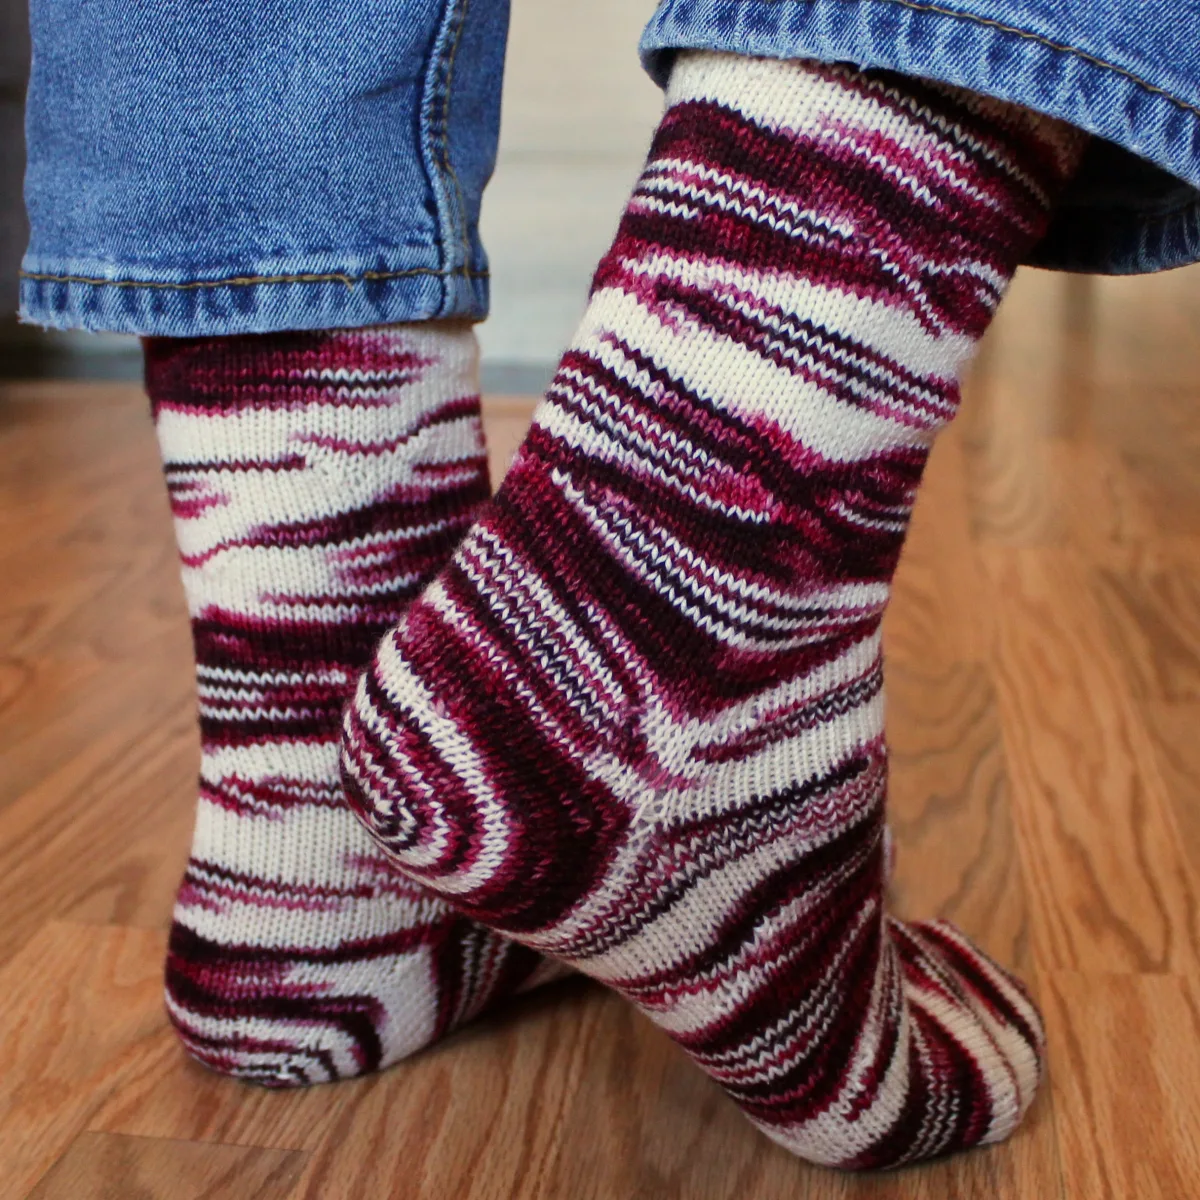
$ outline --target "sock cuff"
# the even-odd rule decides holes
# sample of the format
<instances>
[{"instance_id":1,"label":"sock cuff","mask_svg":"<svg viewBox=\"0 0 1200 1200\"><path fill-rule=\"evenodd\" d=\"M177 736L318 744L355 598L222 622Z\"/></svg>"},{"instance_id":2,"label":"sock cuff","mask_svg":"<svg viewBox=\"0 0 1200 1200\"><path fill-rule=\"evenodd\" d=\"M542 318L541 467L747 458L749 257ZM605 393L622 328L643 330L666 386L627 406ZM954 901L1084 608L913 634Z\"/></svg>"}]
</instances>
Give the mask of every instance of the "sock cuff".
<instances>
[{"instance_id":1,"label":"sock cuff","mask_svg":"<svg viewBox=\"0 0 1200 1200\"><path fill-rule=\"evenodd\" d=\"M666 93L667 109L689 103L714 104L772 133L803 135L805 139L841 140L861 136L864 146L879 154L881 140L898 143L925 154L933 152L965 167L983 157L1021 175L1034 190L1049 196L1064 184L1076 170L1088 137L1082 130L1018 105L955 87L884 71L863 71L849 64L747 57L719 51L685 50L677 55Z\"/></svg>"},{"instance_id":2,"label":"sock cuff","mask_svg":"<svg viewBox=\"0 0 1200 1200\"><path fill-rule=\"evenodd\" d=\"M438 397L478 395L479 346L471 322L454 320L346 329L198 338L142 338L145 368L145 384L155 415L165 408L222 412L241 409L272 408L314 402L326 405L342 400L359 405L382 399L388 391L419 386L428 378Z\"/></svg>"}]
</instances>

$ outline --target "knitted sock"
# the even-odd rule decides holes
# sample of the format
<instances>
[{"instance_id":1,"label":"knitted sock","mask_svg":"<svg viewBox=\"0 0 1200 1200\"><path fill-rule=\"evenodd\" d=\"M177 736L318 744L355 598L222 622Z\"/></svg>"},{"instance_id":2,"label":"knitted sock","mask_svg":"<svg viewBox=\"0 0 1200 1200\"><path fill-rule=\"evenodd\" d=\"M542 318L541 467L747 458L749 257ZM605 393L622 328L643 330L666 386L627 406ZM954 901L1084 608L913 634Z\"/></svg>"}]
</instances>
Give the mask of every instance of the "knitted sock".
<instances>
[{"instance_id":1,"label":"knitted sock","mask_svg":"<svg viewBox=\"0 0 1200 1200\"><path fill-rule=\"evenodd\" d=\"M531 980L539 958L460 917L395 874L344 805L337 760L338 716L350 686L379 637L447 557L489 493L479 414L474 335L466 325L428 324L386 329L185 340L153 339L145 342L146 375L173 507L196 649L202 746L199 806L191 857L178 899L167 961L167 1009L188 1051L211 1068L265 1084L284 1086L345 1078L388 1065L425 1045Z\"/></svg>"},{"instance_id":2,"label":"knitted sock","mask_svg":"<svg viewBox=\"0 0 1200 1200\"><path fill-rule=\"evenodd\" d=\"M500 493L440 575L383 641L347 710L343 759L350 802L400 867L471 915L619 990L671 1034L769 1136L807 1159L844 1167L885 1167L1003 1138L1016 1126L1038 1085L1043 1028L1025 989L945 923L904 925L884 914L886 787L879 625L930 442L958 406L958 379L1021 256L1041 234L1053 196L1079 155L1083 135L1011 106L897 77L847 68L699 53L679 56L649 163L596 278L590 307Z\"/></svg>"},{"instance_id":3,"label":"knitted sock","mask_svg":"<svg viewBox=\"0 0 1200 1200\"><path fill-rule=\"evenodd\" d=\"M1022 255L1043 230L1052 198L1081 154L1081 135L1016 107L882 73L706 53L680 55L648 166L595 282L592 305L501 491L444 571L382 643L347 712L343 760L350 802L401 868L469 914L623 992L678 1041L768 1135L806 1158L843 1167L889 1166L1004 1138L1021 1118L1038 1085L1043 1029L1022 986L945 923L903 925L883 912L885 755L879 625L930 442L958 407L959 377Z\"/></svg>"}]
</instances>

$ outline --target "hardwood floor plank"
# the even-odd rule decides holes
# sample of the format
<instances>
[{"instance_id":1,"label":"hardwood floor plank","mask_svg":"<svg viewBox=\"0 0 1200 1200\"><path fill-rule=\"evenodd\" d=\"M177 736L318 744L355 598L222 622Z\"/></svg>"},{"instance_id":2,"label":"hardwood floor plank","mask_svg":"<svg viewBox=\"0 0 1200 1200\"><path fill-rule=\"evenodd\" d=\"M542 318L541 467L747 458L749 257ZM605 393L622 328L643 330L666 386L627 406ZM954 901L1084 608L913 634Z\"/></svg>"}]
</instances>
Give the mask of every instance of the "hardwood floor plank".
<instances>
[{"instance_id":1,"label":"hardwood floor plank","mask_svg":"<svg viewBox=\"0 0 1200 1200\"><path fill-rule=\"evenodd\" d=\"M490 477L494 491L499 486L527 430L537 402L534 398L505 397L489 398L483 400L483 414L487 440Z\"/></svg>"},{"instance_id":2,"label":"hardwood floor plank","mask_svg":"<svg viewBox=\"0 0 1200 1200\"><path fill-rule=\"evenodd\" d=\"M22 1200L79 1133L105 1097L172 1048L162 1011L161 972L164 937L149 931L95 928L50 922L0 973L0 996L4 997L4 1018L0 1030L0 1199Z\"/></svg>"},{"instance_id":3,"label":"hardwood floor plank","mask_svg":"<svg viewBox=\"0 0 1200 1200\"><path fill-rule=\"evenodd\" d=\"M1099 278L1094 281L1094 313L1093 374L1099 384L1126 393L1122 408L1137 417L1139 404L1129 402L1132 395L1140 403L1146 385L1194 387L1196 358L1200 348L1200 307L1197 303L1196 284L1198 272L1194 269L1125 279Z\"/></svg>"},{"instance_id":4,"label":"hardwood floor plank","mask_svg":"<svg viewBox=\"0 0 1200 1200\"><path fill-rule=\"evenodd\" d=\"M80 754L61 764L48 763L45 777L0 811L0 933L0 961L17 950L48 919L72 917L84 921L165 929L185 859L194 806L194 720L190 703L131 724L115 723Z\"/></svg>"},{"instance_id":5,"label":"hardwood floor plank","mask_svg":"<svg viewBox=\"0 0 1200 1200\"><path fill-rule=\"evenodd\" d=\"M151 1139L100 1133L85 1133L79 1136L29 1196L29 1200L113 1200L117 1197L145 1200L264 1200L287 1200L303 1165L303 1155L285 1151Z\"/></svg>"},{"instance_id":6,"label":"hardwood floor plank","mask_svg":"<svg viewBox=\"0 0 1200 1200\"><path fill-rule=\"evenodd\" d=\"M935 445L919 495L883 629L886 660L925 669L986 661L994 629L994 616L984 590L984 578L974 553L966 495L966 463L963 438L955 425Z\"/></svg>"},{"instance_id":7,"label":"hardwood floor plank","mask_svg":"<svg viewBox=\"0 0 1200 1200\"><path fill-rule=\"evenodd\" d=\"M1094 592L1105 619L1109 637L1125 668L1134 697L1145 700L1200 701L1200 571L1197 567L1178 564L1150 571L1118 572L1102 568L1092 574Z\"/></svg>"},{"instance_id":8,"label":"hardwood floor plank","mask_svg":"<svg viewBox=\"0 0 1200 1200\"><path fill-rule=\"evenodd\" d=\"M546 988L518 1002L507 1012L480 1022L392 1070L352 1085L354 1100L343 1105L314 1150L295 1194L297 1200L355 1200L359 1197L388 1195L396 1200L432 1200L452 1196L459 1200L566 1195L545 1189L556 1155L575 1152L563 1124L600 1029L595 1017L598 994L580 980Z\"/></svg>"},{"instance_id":9,"label":"hardwood floor plank","mask_svg":"<svg viewBox=\"0 0 1200 1200\"><path fill-rule=\"evenodd\" d=\"M1031 902L1031 923L1036 960L1041 969L1141 972L1195 971L1199 906L1195 880L1182 853L1166 790L1147 735L1126 692L1125 681L1108 648L1102 623L1088 592L1086 576L1068 551L988 550L983 555L996 591L1004 597L993 666L1013 796L1014 821Z\"/></svg>"},{"instance_id":10,"label":"hardwood floor plank","mask_svg":"<svg viewBox=\"0 0 1200 1200\"><path fill-rule=\"evenodd\" d=\"M1041 436L1040 427L1047 417L1031 404L1028 389L1005 377L979 379L964 399L964 414L973 413L964 436L968 455L968 502L974 539L1007 546L1044 546L1062 543L1064 532L1059 480L1047 440Z\"/></svg>"},{"instance_id":11,"label":"hardwood floor plank","mask_svg":"<svg viewBox=\"0 0 1200 1200\"><path fill-rule=\"evenodd\" d=\"M0 809L25 793L113 728L113 713L150 725L191 696L190 645L169 516L150 424L137 389L87 385L16 385L4 388L3 408L9 419L0 429L0 579L0 643L3 647L5 689L0 730Z\"/></svg>"},{"instance_id":12,"label":"hardwood floor plank","mask_svg":"<svg viewBox=\"0 0 1200 1200\"><path fill-rule=\"evenodd\" d=\"M1147 490L1123 461L1117 448L1098 442L1090 434L1075 440L1056 439L1048 445L1054 472L1059 479L1065 541L1088 563L1130 565L1144 561L1142 556L1156 551L1165 537L1157 524ZM1195 542L1188 549L1195 551Z\"/></svg>"},{"instance_id":13,"label":"hardwood floor plank","mask_svg":"<svg viewBox=\"0 0 1200 1200\"><path fill-rule=\"evenodd\" d=\"M1200 702L1178 703L1144 702L1139 708L1152 740L1158 765L1169 792L1182 846L1189 859L1194 874L1200 878Z\"/></svg>"},{"instance_id":14,"label":"hardwood floor plank","mask_svg":"<svg viewBox=\"0 0 1200 1200\"><path fill-rule=\"evenodd\" d=\"M126 1134L144 1138L224 1144L284 1150L305 1150L319 1143L328 1127L347 1106L355 1106L362 1085L354 1082L299 1089L268 1089L247 1084L211 1072L189 1058L171 1034L171 1050L114 1091L87 1122L89 1131Z\"/></svg>"},{"instance_id":15,"label":"hardwood floor plank","mask_svg":"<svg viewBox=\"0 0 1200 1200\"><path fill-rule=\"evenodd\" d=\"M1067 1196L1099 1200L1183 1200L1200 1194L1200 1010L1195 992L1184 979L1171 976L1125 976L1055 971L1048 974L1044 994L1050 1046L1050 1078Z\"/></svg>"},{"instance_id":16,"label":"hardwood floor plank","mask_svg":"<svg viewBox=\"0 0 1200 1200\"><path fill-rule=\"evenodd\" d=\"M968 665L950 668L937 675L890 664L888 672L888 736L892 774L889 785L889 819L896 842L896 869L890 892L899 915L915 918L946 917L960 926L1001 962L1028 975L1033 966L1025 886L1011 817L1010 798L998 712L988 673L983 667Z\"/></svg>"},{"instance_id":17,"label":"hardwood floor plank","mask_svg":"<svg viewBox=\"0 0 1200 1200\"><path fill-rule=\"evenodd\" d=\"M75 758L88 752L98 741L113 734L114 713L121 713L121 724L133 729L152 728L161 721L164 713L184 714L193 703L190 666L185 677L173 674L170 660L125 661L103 670L67 659L52 661L41 655L17 660L20 671L20 694L14 694L7 709L0 709L0 752L5 768L0 780L0 810L15 802ZM194 745L196 760L186 763L194 776L198 763L198 744Z\"/></svg>"}]
</instances>

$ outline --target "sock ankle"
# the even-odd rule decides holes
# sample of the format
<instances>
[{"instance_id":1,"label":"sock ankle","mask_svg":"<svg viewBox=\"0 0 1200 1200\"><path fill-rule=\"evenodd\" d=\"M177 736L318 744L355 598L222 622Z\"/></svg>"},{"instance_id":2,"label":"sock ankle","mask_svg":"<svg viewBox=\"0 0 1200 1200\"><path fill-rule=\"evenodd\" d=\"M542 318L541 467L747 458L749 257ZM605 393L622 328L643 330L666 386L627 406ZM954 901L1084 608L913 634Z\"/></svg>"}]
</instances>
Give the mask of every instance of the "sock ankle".
<instances>
[{"instance_id":1,"label":"sock ankle","mask_svg":"<svg viewBox=\"0 0 1200 1200\"><path fill-rule=\"evenodd\" d=\"M191 856L177 901L167 963L167 1008L188 1052L213 1069L269 1085L307 1084L362 1074L405 1057L531 980L538 957L469 922L394 874L344 805L337 765L337 719L350 685L380 635L445 560L489 493L479 413L474 335L467 325L425 324L372 330L145 341L146 377L172 502L196 649L202 746L199 805Z\"/></svg>"},{"instance_id":2,"label":"sock ankle","mask_svg":"<svg viewBox=\"0 0 1200 1200\"><path fill-rule=\"evenodd\" d=\"M887 1167L1006 1137L1028 1106L1039 1081L1043 1027L1025 989L948 925L896 923L883 911L886 776L879 625L928 448L958 406L958 379L1018 263L1044 230L1052 200L1081 152L1081 134L1011 106L897 77L834 66L681 53L651 157L597 278L588 312L501 490L445 569L382 643L346 711L343 758L349 800L400 868L468 913L616 988L667 1030L769 1136L807 1159L844 1167Z\"/></svg>"}]
</instances>

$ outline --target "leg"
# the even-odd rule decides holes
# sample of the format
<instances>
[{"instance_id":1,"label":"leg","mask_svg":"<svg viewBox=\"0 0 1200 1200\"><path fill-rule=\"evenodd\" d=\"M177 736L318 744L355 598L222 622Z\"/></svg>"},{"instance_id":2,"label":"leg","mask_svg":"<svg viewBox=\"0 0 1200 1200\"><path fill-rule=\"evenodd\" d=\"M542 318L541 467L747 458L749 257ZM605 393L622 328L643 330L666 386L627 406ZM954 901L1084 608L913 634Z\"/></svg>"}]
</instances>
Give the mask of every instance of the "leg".
<instances>
[{"instance_id":1,"label":"leg","mask_svg":"<svg viewBox=\"0 0 1200 1200\"><path fill-rule=\"evenodd\" d=\"M167 966L168 1011L188 1051L212 1068L275 1086L349 1077L390 1064L431 1042L534 979L539 957L478 927L391 873L344 805L337 765L338 717L350 683L381 634L446 559L489 492L477 393L475 336L464 323L431 323L375 330L210 339L148 339L146 373L173 506L196 647L202 750L199 805L192 853L176 907Z\"/></svg>"},{"instance_id":2,"label":"leg","mask_svg":"<svg viewBox=\"0 0 1200 1200\"><path fill-rule=\"evenodd\" d=\"M538 978L539 961L381 870L379 855L343 805L337 775L337 715L349 685L379 636L447 556L488 492L479 420L476 349L467 321L485 315L488 273L475 227L497 137L508 0L390 0L329 6L305 0L213 0L182 15L158 2L34 0L27 191L32 230L22 286L23 315L34 322L146 334L147 379L174 507L197 651L203 762L194 846L172 925L167 973L168 1009L189 1051L213 1068L277 1086L341 1078L390 1064Z\"/></svg>"},{"instance_id":3,"label":"leg","mask_svg":"<svg viewBox=\"0 0 1200 1200\"><path fill-rule=\"evenodd\" d=\"M945 924L902 926L884 913L886 788L879 625L929 445L957 408L959 377L1024 251L1037 239L1084 140L1065 126L967 93L847 68L699 53L679 57L649 163L596 278L590 309L500 493L443 571L381 645L346 714L343 761L351 804L404 871L474 917L617 988L663 1026L772 1138L811 1160L846 1167L886 1167L1006 1137L1030 1103L1040 1074L1041 1022L1023 987Z\"/></svg>"}]
</instances>

